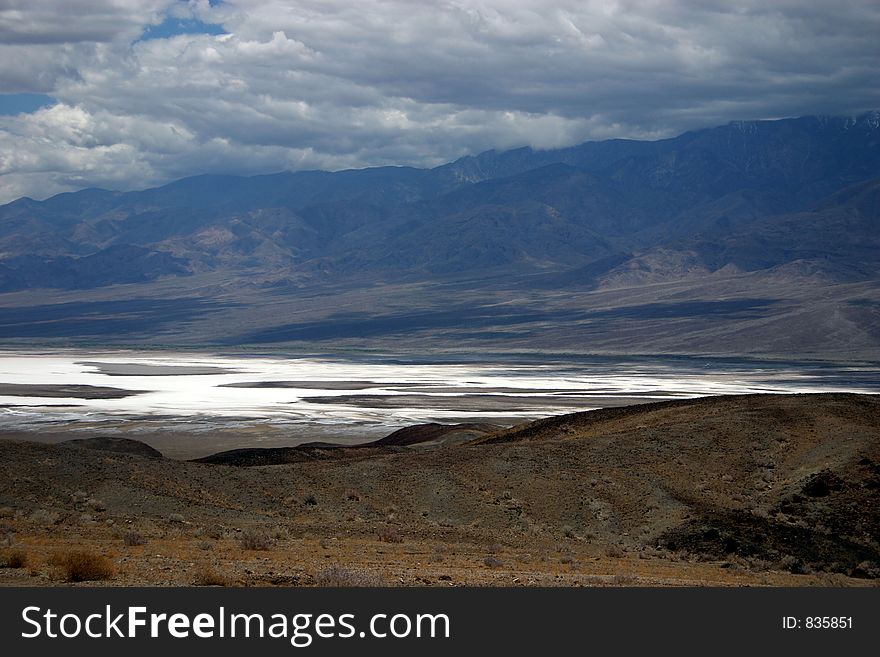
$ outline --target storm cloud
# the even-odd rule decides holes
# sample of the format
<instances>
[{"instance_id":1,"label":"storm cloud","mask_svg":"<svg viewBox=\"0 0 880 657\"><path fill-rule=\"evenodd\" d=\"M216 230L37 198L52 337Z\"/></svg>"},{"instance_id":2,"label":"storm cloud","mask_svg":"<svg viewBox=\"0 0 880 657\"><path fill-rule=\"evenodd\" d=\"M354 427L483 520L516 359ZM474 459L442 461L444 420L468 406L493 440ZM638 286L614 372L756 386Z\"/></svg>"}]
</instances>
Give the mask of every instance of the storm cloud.
<instances>
[{"instance_id":1,"label":"storm cloud","mask_svg":"<svg viewBox=\"0 0 880 657\"><path fill-rule=\"evenodd\" d=\"M656 138L732 120L819 114L853 114L880 106L880 5L872 1L742 1L738 2L473 0L423 2L399 0L241 0L176 2L168 0L0 0L0 90L6 93L36 93L50 95L56 103L29 113L0 117L0 202L27 195L37 198L88 186L127 189L140 188L196 173L216 172L250 174L288 169L333 169L392 164L432 166L468 153L527 145L544 149L611 137Z\"/></svg>"}]
</instances>

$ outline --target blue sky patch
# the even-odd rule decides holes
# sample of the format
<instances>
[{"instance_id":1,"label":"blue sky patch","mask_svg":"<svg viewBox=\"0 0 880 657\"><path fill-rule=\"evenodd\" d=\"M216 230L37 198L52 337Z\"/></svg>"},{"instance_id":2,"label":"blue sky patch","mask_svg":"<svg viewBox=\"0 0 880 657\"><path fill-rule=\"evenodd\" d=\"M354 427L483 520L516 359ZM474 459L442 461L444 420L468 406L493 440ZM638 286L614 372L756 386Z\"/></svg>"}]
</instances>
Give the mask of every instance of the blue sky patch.
<instances>
[{"instance_id":1,"label":"blue sky patch","mask_svg":"<svg viewBox=\"0 0 880 657\"><path fill-rule=\"evenodd\" d=\"M30 93L18 93L8 94L0 93L0 115L14 115L22 113L31 113L43 107L51 105L58 101L50 96L44 94Z\"/></svg>"},{"instance_id":2,"label":"blue sky patch","mask_svg":"<svg viewBox=\"0 0 880 657\"><path fill-rule=\"evenodd\" d=\"M144 41L168 38L184 34L205 34L216 35L223 34L226 32L221 25L206 23L196 19L183 19L168 17L161 24L148 26L144 31L138 41Z\"/></svg>"}]
</instances>

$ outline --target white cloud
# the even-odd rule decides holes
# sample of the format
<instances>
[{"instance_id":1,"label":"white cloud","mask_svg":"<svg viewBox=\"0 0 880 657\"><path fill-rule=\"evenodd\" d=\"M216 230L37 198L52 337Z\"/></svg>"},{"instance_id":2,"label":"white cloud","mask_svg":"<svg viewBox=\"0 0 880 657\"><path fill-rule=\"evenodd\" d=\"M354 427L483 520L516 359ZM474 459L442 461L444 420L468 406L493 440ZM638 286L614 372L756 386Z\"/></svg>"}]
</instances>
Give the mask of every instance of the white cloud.
<instances>
[{"instance_id":1,"label":"white cloud","mask_svg":"<svg viewBox=\"0 0 880 657\"><path fill-rule=\"evenodd\" d=\"M51 2L0 2L0 67L0 81L8 90L49 93L60 101L58 106L0 120L0 200L27 193L38 197L88 184L130 189L206 171L252 173L290 168L337 168L390 164L430 165L489 148L564 146L590 138L660 136L733 119L848 112L880 106L876 36L880 29L880 6L872 2L704 2L493 0L453 0L429 3L405 0L228 0L213 7L205 0L189 2L79 0L62 5ZM146 25L161 22L164 13L224 25L227 35L189 34L136 42Z\"/></svg>"}]
</instances>

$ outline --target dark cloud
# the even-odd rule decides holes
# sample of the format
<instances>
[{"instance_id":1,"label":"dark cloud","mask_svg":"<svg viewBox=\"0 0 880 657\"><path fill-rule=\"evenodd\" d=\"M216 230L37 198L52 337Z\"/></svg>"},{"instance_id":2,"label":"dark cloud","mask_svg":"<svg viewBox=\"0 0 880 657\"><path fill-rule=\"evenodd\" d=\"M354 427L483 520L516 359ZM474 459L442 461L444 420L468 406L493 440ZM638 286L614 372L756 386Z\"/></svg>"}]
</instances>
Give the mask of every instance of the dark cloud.
<instances>
[{"instance_id":1,"label":"dark cloud","mask_svg":"<svg viewBox=\"0 0 880 657\"><path fill-rule=\"evenodd\" d=\"M66 0L59 2L52 0L0 0L0 41L4 44L44 45L77 43L106 42L127 36L135 38L149 22L155 22L167 8L173 4L173 0Z\"/></svg>"},{"instance_id":2,"label":"dark cloud","mask_svg":"<svg viewBox=\"0 0 880 657\"><path fill-rule=\"evenodd\" d=\"M712 2L467 0L425 3L400 0L228 0L222 3L124 0L59 2L0 2L0 63L0 80L8 91L50 94L60 104L18 117L0 117L0 197L6 200L22 194L41 196L87 184L130 189L201 171L252 173L290 168L340 168L388 164L432 165L487 148L552 147L608 137L654 138L735 119L768 118L816 113L849 114L880 106L880 5L872 0L829 3L824 0ZM140 39L149 25L220 25L227 34L158 32L162 38Z\"/></svg>"}]
</instances>

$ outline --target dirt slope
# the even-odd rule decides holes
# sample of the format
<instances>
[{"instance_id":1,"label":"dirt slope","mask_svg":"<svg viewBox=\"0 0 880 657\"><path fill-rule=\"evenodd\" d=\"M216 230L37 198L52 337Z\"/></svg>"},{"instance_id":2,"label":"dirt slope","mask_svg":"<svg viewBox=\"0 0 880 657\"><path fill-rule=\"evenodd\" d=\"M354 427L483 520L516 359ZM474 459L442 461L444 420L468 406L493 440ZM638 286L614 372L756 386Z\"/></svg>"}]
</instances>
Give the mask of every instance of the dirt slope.
<instances>
[{"instance_id":1,"label":"dirt slope","mask_svg":"<svg viewBox=\"0 0 880 657\"><path fill-rule=\"evenodd\" d=\"M118 568L116 583L193 583L198 568L215 568L240 584L313 584L323 568L334 565L367 571L390 583L431 584L852 584L876 582L880 552L880 399L874 396L825 394L821 395L758 395L691 400L567 415L524 425L464 444L417 450L345 450L344 456L263 467L234 468L22 442L0 442L0 512L12 541L32 555L34 577L0 568L0 581L50 582L57 576L48 561L75 541L111 557ZM270 543L268 551L251 551L238 539L250 530L262 533ZM124 546L122 538L133 530L149 541L146 547Z\"/></svg>"}]
</instances>

